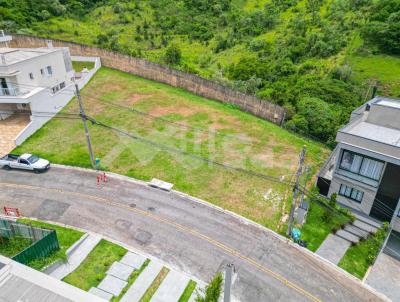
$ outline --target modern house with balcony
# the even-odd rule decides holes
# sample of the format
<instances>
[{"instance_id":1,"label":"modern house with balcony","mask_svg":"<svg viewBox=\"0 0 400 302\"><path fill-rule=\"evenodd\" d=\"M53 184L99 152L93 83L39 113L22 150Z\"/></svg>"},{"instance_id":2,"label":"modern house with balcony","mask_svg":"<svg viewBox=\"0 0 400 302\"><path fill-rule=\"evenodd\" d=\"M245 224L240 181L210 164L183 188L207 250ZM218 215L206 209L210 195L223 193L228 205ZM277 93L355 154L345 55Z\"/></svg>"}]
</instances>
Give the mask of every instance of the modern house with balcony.
<instances>
[{"instance_id":1,"label":"modern house with balcony","mask_svg":"<svg viewBox=\"0 0 400 302\"><path fill-rule=\"evenodd\" d=\"M4 47L0 48L0 155L7 153L20 144L37 130L58 112L73 98L75 90L75 82L81 89L101 66L100 59L91 57L71 57L68 47L54 47L49 40L46 46L39 48L14 48ZM79 61L92 61L96 64L94 69L77 75L73 69L72 60ZM0 33L0 41L4 40L2 45L12 45L10 37Z\"/></svg>"},{"instance_id":2,"label":"modern house with balcony","mask_svg":"<svg viewBox=\"0 0 400 302\"><path fill-rule=\"evenodd\" d=\"M400 100L377 96L352 112L349 123L338 131L336 139L338 144L318 175L317 185L321 194L329 197L333 194L337 193L337 201L359 213L381 222L388 221L395 232L400 232L400 205L399 201L400 197Z\"/></svg>"}]
</instances>

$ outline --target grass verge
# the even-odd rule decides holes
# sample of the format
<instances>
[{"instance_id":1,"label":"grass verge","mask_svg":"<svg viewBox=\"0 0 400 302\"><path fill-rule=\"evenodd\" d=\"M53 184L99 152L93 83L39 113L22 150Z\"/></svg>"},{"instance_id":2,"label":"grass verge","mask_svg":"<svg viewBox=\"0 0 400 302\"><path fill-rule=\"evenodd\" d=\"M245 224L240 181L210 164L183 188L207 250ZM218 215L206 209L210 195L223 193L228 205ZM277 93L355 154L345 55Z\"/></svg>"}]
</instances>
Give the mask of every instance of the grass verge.
<instances>
[{"instance_id":1,"label":"grass verge","mask_svg":"<svg viewBox=\"0 0 400 302\"><path fill-rule=\"evenodd\" d=\"M80 72L81 71L85 68L89 69L89 70L94 68L94 62L86 62L76 61L72 61L73 68L76 72Z\"/></svg>"},{"instance_id":2,"label":"grass verge","mask_svg":"<svg viewBox=\"0 0 400 302\"><path fill-rule=\"evenodd\" d=\"M367 239L359 242L359 243L349 248L339 263L338 266L360 279L362 279L370 266L373 265L378 254L386 237L388 229L386 223L383 227L378 230L375 234L369 235Z\"/></svg>"},{"instance_id":3,"label":"grass verge","mask_svg":"<svg viewBox=\"0 0 400 302\"><path fill-rule=\"evenodd\" d=\"M31 240L23 238L13 237L15 238L6 238L0 237L0 255L6 256L11 258L21 252L32 244Z\"/></svg>"},{"instance_id":4,"label":"grass verge","mask_svg":"<svg viewBox=\"0 0 400 302\"><path fill-rule=\"evenodd\" d=\"M63 281L81 289L87 291L92 287L96 287L104 278L109 267L116 261L120 260L124 256L127 251L126 249L118 245L102 239L77 269L64 278Z\"/></svg>"},{"instance_id":5,"label":"grass verge","mask_svg":"<svg viewBox=\"0 0 400 302\"><path fill-rule=\"evenodd\" d=\"M306 223L302 226L301 231L301 239L307 241L307 248L312 251L315 252L319 247L328 235L335 229L339 229L343 225L351 221L350 217L341 213L337 211L332 210L335 214L330 213L330 210L322 204L315 201L311 199L309 211L307 215Z\"/></svg>"},{"instance_id":6,"label":"grass verge","mask_svg":"<svg viewBox=\"0 0 400 302\"><path fill-rule=\"evenodd\" d=\"M140 302L149 302L152 297L159 287L169 272L169 269L165 267L162 268L162 269L149 287L139 301Z\"/></svg>"},{"instance_id":7,"label":"grass verge","mask_svg":"<svg viewBox=\"0 0 400 302\"><path fill-rule=\"evenodd\" d=\"M149 258L148 260L147 258L146 260L138 270L133 271L129 278L128 279L127 284L121 292L119 296L115 297L112 298L111 302L117 302L121 300L121 299L132 285L143 271L147 266L150 262Z\"/></svg>"},{"instance_id":8,"label":"grass verge","mask_svg":"<svg viewBox=\"0 0 400 302\"><path fill-rule=\"evenodd\" d=\"M66 260L66 251L78 240L82 237L83 233L77 230L72 229L59 226L35 220L25 219L18 219L18 223L19 222L32 225L32 226L54 230L56 231L58 240L59 242L60 250L57 251L49 255L48 257L40 258L36 260L29 263L28 266L38 270L41 270L47 266L59 260Z\"/></svg>"},{"instance_id":9,"label":"grass verge","mask_svg":"<svg viewBox=\"0 0 400 302\"><path fill-rule=\"evenodd\" d=\"M191 280L190 280L184 291L180 297L178 301L179 302L185 302L189 301L189 300L195 289L197 284L195 281Z\"/></svg>"}]
</instances>

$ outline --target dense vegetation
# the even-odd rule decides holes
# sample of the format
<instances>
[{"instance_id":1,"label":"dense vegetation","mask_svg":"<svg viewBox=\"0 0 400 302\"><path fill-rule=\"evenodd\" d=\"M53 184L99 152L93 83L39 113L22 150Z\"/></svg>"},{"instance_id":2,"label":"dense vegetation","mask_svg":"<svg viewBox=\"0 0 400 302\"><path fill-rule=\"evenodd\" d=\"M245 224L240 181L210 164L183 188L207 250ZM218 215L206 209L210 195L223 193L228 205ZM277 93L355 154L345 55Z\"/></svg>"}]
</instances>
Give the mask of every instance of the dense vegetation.
<instances>
[{"instance_id":1,"label":"dense vegetation","mask_svg":"<svg viewBox=\"0 0 400 302\"><path fill-rule=\"evenodd\" d=\"M367 58L366 67L374 66L376 56L382 54L389 55L388 60L397 60L400 53L400 0L146 0L82 0L0 0L0 27L13 32L31 33L96 45L158 62L172 65L177 68L219 81L284 106L289 110L287 126L312 135L326 142L332 143L337 128L347 120L352 109L364 101L370 86L375 84L363 77L364 65L354 73L353 62L360 62L359 56ZM384 81L380 87L380 93L396 95L400 93L390 80L388 85ZM376 74L367 78L380 79L380 75ZM394 75L395 85L399 85L398 76Z\"/></svg>"}]
</instances>

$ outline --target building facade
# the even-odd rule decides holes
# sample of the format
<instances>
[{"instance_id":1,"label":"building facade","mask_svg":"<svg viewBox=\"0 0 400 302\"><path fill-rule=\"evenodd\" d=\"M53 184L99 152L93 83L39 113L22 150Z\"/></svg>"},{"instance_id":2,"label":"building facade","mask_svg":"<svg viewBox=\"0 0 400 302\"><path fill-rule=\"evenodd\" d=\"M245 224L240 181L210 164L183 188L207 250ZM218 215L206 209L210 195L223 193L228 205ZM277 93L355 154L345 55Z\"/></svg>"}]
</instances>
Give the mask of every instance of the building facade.
<instances>
[{"instance_id":1,"label":"building facade","mask_svg":"<svg viewBox=\"0 0 400 302\"><path fill-rule=\"evenodd\" d=\"M329 197L336 192L338 202L344 205L380 221L386 221L391 223L393 230L400 231L400 220L399 205L400 193L400 100L381 97L376 97L352 112L349 123L338 131L336 139L338 144L318 175L317 185L321 194Z\"/></svg>"},{"instance_id":2,"label":"building facade","mask_svg":"<svg viewBox=\"0 0 400 302\"><path fill-rule=\"evenodd\" d=\"M7 48L12 37L4 35L0 30L0 156L8 153L40 128L63 108L75 95L75 85L82 89L101 66L100 57L71 57L68 47L53 47L52 42L48 40L46 45L40 48ZM94 62L94 68L77 73L73 69L72 61Z\"/></svg>"}]
</instances>

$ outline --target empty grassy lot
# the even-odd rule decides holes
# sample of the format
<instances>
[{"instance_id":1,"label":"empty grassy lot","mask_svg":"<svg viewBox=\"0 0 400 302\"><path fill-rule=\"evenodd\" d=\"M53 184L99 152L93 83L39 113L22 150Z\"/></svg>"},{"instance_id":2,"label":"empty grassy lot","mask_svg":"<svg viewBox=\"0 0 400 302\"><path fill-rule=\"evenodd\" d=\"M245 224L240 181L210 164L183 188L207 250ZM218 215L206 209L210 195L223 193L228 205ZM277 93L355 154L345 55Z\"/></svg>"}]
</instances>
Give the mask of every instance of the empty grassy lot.
<instances>
[{"instance_id":1,"label":"empty grassy lot","mask_svg":"<svg viewBox=\"0 0 400 302\"><path fill-rule=\"evenodd\" d=\"M322 145L299 137L275 125L243 112L231 106L197 96L186 91L107 68L102 68L82 92L87 114L105 123L169 147L177 149L218 162L266 174L279 179L283 175L289 175L283 179L287 182L295 171L298 160L298 154L304 144L308 148L307 163L313 165L315 171L329 152ZM279 230L281 217L288 212L288 193L292 191L284 182L268 180L221 167L190 156L173 152L122 135L97 125L89 125L96 156L101 158L101 165L103 169L145 180L155 177L175 184L175 188L233 211L275 230ZM56 163L86 167L90 165L82 123L79 119L55 118L14 151L18 153L29 151ZM77 100L72 100L63 112L78 112ZM139 114L126 108L133 108L150 115Z\"/></svg>"}]
</instances>

